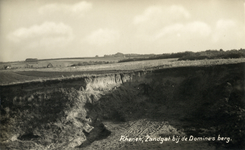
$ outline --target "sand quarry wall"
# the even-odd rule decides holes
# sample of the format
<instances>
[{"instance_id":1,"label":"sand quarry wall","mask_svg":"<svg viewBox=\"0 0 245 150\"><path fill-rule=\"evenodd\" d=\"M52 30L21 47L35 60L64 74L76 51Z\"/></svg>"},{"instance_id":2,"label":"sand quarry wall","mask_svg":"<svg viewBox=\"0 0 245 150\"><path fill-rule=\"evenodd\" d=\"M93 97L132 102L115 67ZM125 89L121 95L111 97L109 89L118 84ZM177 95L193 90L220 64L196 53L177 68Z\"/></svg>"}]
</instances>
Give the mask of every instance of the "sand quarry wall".
<instances>
[{"instance_id":1,"label":"sand quarry wall","mask_svg":"<svg viewBox=\"0 0 245 150\"><path fill-rule=\"evenodd\" d=\"M188 120L192 121L194 126L195 122L203 125L202 128L212 129L213 134L217 134L222 133L233 138L230 146L241 147L244 143L244 72L244 63L239 64L201 67L188 67L163 69L147 72L142 71L122 74L115 74L92 77L31 83L17 85L1 86L1 131L0 135L2 147L14 149L20 146L27 149L68 149L79 147L83 147L98 139L104 138L112 133L103 125L103 121L124 122L141 117L159 119L163 116L172 115L181 120Z\"/></svg>"}]
</instances>

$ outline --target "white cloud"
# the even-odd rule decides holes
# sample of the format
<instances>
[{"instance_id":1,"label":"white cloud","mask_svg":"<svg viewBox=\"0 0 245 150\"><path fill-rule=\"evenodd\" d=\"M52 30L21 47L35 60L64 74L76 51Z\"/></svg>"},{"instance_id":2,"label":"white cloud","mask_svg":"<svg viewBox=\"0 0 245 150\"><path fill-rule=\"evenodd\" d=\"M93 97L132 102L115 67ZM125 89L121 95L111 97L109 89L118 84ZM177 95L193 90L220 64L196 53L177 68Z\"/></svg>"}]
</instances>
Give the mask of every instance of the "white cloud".
<instances>
[{"instance_id":1,"label":"white cloud","mask_svg":"<svg viewBox=\"0 0 245 150\"><path fill-rule=\"evenodd\" d=\"M137 24L138 24L150 21L151 20L156 19L154 18L155 16L157 20L159 17L163 12L161 7L151 6L152 7L148 7L144 12L142 15L139 15L134 18L134 23Z\"/></svg>"},{"instance_id":2,"label":"white cloud","mask_svg":"<svg viewBox=\"0 0 245 150\"><path fill-rule=\"evenodd\" d=\"M87 2L85 1L81 1L83 2L76 3L72 5L56 3L52 4L49 4L42 7L38 10L40 14L48 14L56 12L58 13L62 12L64 13L75 14L84 15L85 12L89 11L92 7L92 3Z\"/></svg>"},{"instance_id":3,"label":"white cloud","mask_svg":"<svg viewBox=\"0 0 245 150\"><path fill-rule=\"evenodd\" d=\"M222 20L218 20L216 24L216 27L220 29L225 30L228 28L236 26L236 25L235 21L231 20L226 20L220 19Z\"/></svg>"},{"instance_id":4,"label":"white cloud","mask_svg":"<svg viewBox=\"0 0 245 150\"><path fill-rule=\"evenodd\" d=\"M176 5L173 5L169 7L153 6L148 7L143 13L144 14L139 15L134 18L134 24L138 26L142 26L145 28L158 28L163 26L185 20L191 17L189 13L184 7Z\"/></svg>"},{"instance_id":5,"label":"white cloud","mask_svg":"<svg viewBox=\"0 0 245 150\"><path fill-rule=\"evenodd\" d=\"M87 42L92 45L97 45L99 46L109 44L114 42L120 38L120 34L119 31L110 29L99 29L97 30L92 32L86 39Z\"/></svg>"},{"instance_id":6,"label":"white cloud","mask_svg":"<svg viewBox=\"0 0 245 150\"><path fill-rule=\"evenodd\" d=\"M148 38L153 41L163 38L169 38L176 37L180 38L181 37L186 40L190 39L191 38L197 38L208 37L211 33L211 28L206 24L207 23L195 21L197 22L192 22L184 24L185 23L179 23L173 24L166 26L159 30L158 29L155 33L157 34L149 35L148 34Z\"/></svg>"},{"instance_id":7,"label":"white cloud","mask_svg":"<svg viewBox=\"0 0 245 150\"><path fill-rule=\"evenodd\" d=\"M187 34L195 34L201 37L206 37L210 35L211 33L211 29L209 25L203 22L198 21L194 21L194 22L187 23L184 30L186 33Z\"/></svg>"},{"instance_id":8,"label":"white cloud","mask_svg":"<svg viewBox=\"0 0 245 150\"><path fill-rule=\"evenodd\" d=\"M174 25L167 26L162 29L156 34L155 35L153 39L154 40L156 40L163 37L166 37L174 35L180 36L180 33L179 33L182 29L183 31L184 25L182 24L172 24Z\"/></svg>"},{"instance_id":9,"label":"white cloud","mask_svg":"<svg viewBox=\"0 0 245 150\"><path fill-rule=\"evenodd\" d=\"M183 7L181 6L174 5L170 6L166 6L162 7L158 6L152 6L147 8L142 15L136 16L134 19L134 24L137 28L137 37L145 40L153 42L157 40L179 40L185 41L190 39L199 38L203 38L208 37L211 33L211 29L209 25L204 22L198 21L192 21L190 20L191 16L189 12Z\"/></svg>"},{"instance_id":10,"label":"white cloud","mask_svg":"<svg viewBox=\"0 0 245 150\"><path fill-rule=\"evenodd\" d=\"M63 45L70 42L73 38L73 32L72 28L62 23L46 22L40 25L35 25L28 28L20 28L15 31L11 33L7 36L8 39L16 44L19 44L27 46L27 47L44 46L46 47L51 46Z\"/></svg>"},{"instance_id":11,"label":"white cloud","mask_svg":"<svg viewBox=\"0 0 245 150\"><path fill-rule=\"evenodd\" d=\"M234 40L234 38L238 38L240 35L239 30L238 32L238 27L235 21L231 20L225 20L221 19L216 22L216 25L214 33L212 38L213 42L223 41L227 41L233 38Z\"/></svg>"}]
</instances>

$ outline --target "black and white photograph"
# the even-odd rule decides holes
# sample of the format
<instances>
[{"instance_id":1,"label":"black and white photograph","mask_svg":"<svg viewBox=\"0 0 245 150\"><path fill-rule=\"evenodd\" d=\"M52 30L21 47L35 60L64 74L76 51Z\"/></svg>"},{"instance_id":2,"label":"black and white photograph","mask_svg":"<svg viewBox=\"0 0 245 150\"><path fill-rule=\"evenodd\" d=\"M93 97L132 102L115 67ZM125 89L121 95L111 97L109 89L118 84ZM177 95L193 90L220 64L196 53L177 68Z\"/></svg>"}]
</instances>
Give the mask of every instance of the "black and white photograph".
<instances>
[{"instance_id":1,"label":"black and white photograph","mask_svg":"<svg viewBox=\"0 0 245 150\"><path fill-rule=\"evenodd\" d=\"M0 150L245 150L245 0L240 0L0 0L0 128Z\"/></svg>"}]
</instances>

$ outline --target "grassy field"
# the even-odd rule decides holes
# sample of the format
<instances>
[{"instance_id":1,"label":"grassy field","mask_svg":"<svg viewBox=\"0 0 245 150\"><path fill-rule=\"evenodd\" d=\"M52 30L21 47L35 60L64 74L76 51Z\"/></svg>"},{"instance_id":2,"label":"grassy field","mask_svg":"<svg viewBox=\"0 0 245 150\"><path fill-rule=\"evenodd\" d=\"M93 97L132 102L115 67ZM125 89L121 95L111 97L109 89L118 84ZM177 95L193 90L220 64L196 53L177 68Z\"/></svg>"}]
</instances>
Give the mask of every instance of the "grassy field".
<instances>
[{"instance_id":1,"label":"grassy field","mask_svg":"<svg viewBox=\"0 0 245 150\"><path fill-rule=\"evenodd\" d=\"M96 57L92 58L75 58L57 59L50 59L38 60L38 62L28 62L24 61L12 62L8 62L0 63L0 69L4 69L4 66L11 66L12 69L16 69L33 68L47 68L47 65L51 63L53 66L54 67L58 67L62 68L64 67L68 67L75 64L87 62L88 63L115 63L122 59L123 58L117 57L106 58L104 57Z\"/></svg>"},{"instance_id":2,"label":"grassy field","mask_svg":"<svg viewBox=\"0 0 245 150\"><path fill-rule=\"evenodd\" d=\"M26 82L39 81L58 79L71 78L87 76L91 76L101 74L107 74L125 72L130 71L128 72L137 71L147 71L159 69L170 68L174 67L195 66L207 66L214 65L229 64L245 62L245 58L241 58L237 59L220 59L204 60L182 61L177 61L177 59L163 59L153 60L139 61L119 63L107 64L92 65L84 66L66 67L62 67L42 68L24 68L4 70L0 71L0 85L14 84ZM59 64L63 64L70 63L71 65L72 60L65 61L57 60L52 60L61 63ZM75 58L73 61L76 61Z\"/></svg>"}]
</instances>

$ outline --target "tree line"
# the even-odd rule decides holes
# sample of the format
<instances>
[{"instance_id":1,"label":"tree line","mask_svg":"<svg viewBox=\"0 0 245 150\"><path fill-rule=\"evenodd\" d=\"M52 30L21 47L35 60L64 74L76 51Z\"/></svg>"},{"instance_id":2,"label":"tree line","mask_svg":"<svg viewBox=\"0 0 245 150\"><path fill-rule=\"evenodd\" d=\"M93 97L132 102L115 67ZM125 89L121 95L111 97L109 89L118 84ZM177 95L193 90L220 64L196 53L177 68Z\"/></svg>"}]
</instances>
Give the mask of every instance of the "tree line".
<instances>
[{"instance_id":1,"label":"tree line","mask_svg":"<svg viewBox=\"0 0 245 150\"><path fill-rule=\"evenodd\" d=\"M225 51L221 49L219 50L209 50L198 52L193 52L189 51L183 52L174 53L166 54L155 55L147 58L132 58L120 60L119 62L123 62L138 61L149 60L160 59L177 58L179 59L177 60L193 60L210 59L221 59L238 58L245 58L245 49L242 49L242 48L238 50L234 49Z\"/></svg>"}]
</instances>

